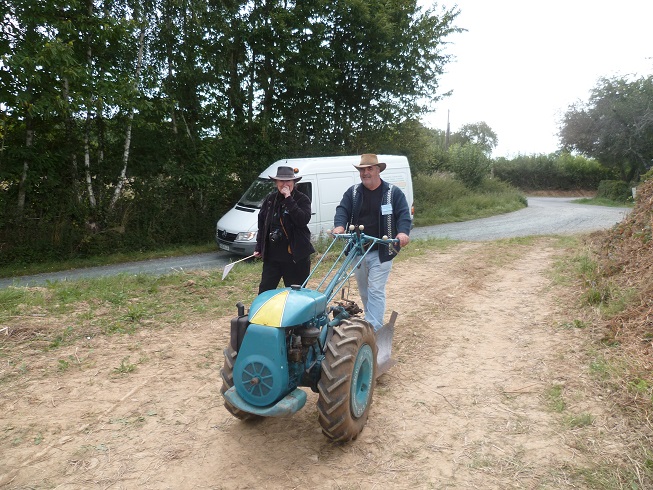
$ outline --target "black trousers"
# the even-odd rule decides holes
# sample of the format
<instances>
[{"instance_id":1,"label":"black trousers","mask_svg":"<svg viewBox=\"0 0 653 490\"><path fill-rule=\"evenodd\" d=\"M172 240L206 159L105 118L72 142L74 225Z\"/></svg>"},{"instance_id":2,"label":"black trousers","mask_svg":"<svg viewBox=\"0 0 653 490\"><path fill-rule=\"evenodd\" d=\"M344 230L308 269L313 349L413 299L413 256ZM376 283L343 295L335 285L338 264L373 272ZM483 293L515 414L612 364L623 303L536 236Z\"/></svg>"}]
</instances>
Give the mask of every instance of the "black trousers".
<instances>
[{"instance_id":1,"label":"black trousers","mask_svg":"<svg viewBox=\"0 0 653 490\"><path fill-rule=\"evenodd\" d=\"M283 278L284 286L288 287L292 285L302 285L310 273L311 261L310 256L296 263L292 262L269 260L264 260L261 281L259 287L259 293L277 288L280 280Z\"/></svg>"}]
</instances>

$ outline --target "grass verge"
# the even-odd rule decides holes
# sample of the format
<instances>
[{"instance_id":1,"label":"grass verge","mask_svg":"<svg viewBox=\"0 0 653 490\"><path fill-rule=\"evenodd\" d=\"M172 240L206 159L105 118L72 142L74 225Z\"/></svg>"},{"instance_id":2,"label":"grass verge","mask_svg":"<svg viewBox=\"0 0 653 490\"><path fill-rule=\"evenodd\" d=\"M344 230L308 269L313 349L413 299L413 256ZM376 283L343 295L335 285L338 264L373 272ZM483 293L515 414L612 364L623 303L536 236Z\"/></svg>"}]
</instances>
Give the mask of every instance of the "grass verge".
<instances>
[{"instance_id":1,"label":"grass verge","mask_svg":"<svg viewBox=\"0 0 653 490\"><path fill-rule=\"evenodd\" d=\"M635 202L631 201L625 202L618 201L614 201L609 199L603 198L583 198L579 199L573 200L574 203L583 204L603 206L610 207L633 207Z\"/></svg>"},{"instance_id":2,"label":"grass verge","mask_svg":"<svg viewBox=\"0 0 653 490\"><path fill-rule=\"evenodd\" d=\"M415 226L425 226L471 220L511 212L526 207L527 201L524 195L514 187L494 179L487 179L478 187L474 189L467 188L459 181L451 177L440 175L425 176L419 175L413 179L414 187L414 196L417 207L415 214Z\"/></svg>"},{"instance_id":3,"label":"grass verge","mask_svg":"<svg viewBox=\"0 0 653 490\"><path fill-rule=\"evenodd\" d=\"M32 263L20 263L8 264L0 266L0 278L12 277L91 267L109 265L154 259L189 255L216 251L216 244L212 242L200 245L183 245L165 248L158 250L110 254L81 258L73 258L68 260Z\"/></svg>"}]
</instances>

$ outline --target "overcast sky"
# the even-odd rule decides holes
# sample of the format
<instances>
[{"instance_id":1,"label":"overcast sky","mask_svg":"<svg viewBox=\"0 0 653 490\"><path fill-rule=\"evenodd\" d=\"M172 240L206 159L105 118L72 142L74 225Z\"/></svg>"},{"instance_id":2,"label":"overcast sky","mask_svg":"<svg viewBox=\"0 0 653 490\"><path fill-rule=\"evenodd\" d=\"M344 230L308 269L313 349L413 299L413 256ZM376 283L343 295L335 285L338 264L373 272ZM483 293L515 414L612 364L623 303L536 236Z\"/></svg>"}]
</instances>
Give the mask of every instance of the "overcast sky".
<instances>
[{"instance_id":1,"label":"overcast sky","mask_svg":"<svg viewBox=\"0 0 653 490\"><path fill-rule=\"evenodd\" d=\"M466 123L486 122L498 136L498 146L493 153L493 157L555 152L558 148L559 121L569 105L579 100L586 101L599 78L603 77L653 74L653 0L622 0L617 2L596 0L458 0L437 2L441 6L452 8L457 4L460 12L455 25L468 31L446 38L449 43L446 52L455 56L440 83L440 92L454 91L453 95L437 104L436 111L423 119L426 126L446 130L448 110L452 133ZM429 6L435 3L429 0L421 0L420 5Z\"/></svg>"}]
</instances>

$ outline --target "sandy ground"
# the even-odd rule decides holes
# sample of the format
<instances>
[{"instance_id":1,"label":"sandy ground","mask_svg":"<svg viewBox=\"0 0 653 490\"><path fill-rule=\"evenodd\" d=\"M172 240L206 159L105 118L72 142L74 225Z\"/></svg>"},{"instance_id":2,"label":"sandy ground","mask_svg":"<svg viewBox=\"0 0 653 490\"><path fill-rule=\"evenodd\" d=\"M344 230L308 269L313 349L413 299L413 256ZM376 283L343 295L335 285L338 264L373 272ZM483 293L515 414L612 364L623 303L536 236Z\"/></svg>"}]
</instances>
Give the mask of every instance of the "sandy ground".
<instances>
[{"instance_id":1,"label":"sandy ground","mask_svg":"<svg viewBox=\"0 0 653 490\"><path fill-rule=\"evenodd\" d=\"M165 489L414 488L495 489L584 487L568 480L581 470L596 465L598 452L621 451L617 441L598 445L599 429L607 424L601 404L582 390L586 367L576 349L578 333L561 326L568 322L573 298L562 286L554 286L549 272L559 251L553 239L541 238L526 244L467 243L395 264L388 287L388 309L398 312L393 354L399 364L379 379L368 424L356 441L343 445L331 443L321 434L316 411L317 396L309 391L307 406L291 417L246 423L233 418L222 406L219 374L230 318L194 318L178 329L142 330L132 335L93 338L28 360L30 372L0 386L0 488L17 489ZM547 395L553 385L564 386L569 410L575 413L591 412L597 421L590 427L573 430L563 423L562 415L551 408ZM67 356L81 367L40 375L37 363L54 363ZM127 358L141 361L135 371L121 375L116 368Z\"/></svg>"}]
</instances>

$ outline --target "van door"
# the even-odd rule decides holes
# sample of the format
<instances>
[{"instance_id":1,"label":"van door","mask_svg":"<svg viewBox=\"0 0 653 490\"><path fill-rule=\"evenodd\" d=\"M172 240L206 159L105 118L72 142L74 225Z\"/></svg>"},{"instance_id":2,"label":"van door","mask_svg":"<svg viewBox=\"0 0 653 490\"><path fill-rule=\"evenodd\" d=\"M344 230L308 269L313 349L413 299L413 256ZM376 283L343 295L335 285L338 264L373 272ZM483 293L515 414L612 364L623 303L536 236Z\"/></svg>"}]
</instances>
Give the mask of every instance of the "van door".
<instances>
[{"instance_id":1,"label":"van door","mask_svg":"<svg viewBox=\"0 0 653 490\"><path fill-rule=\"evenodd\" d=\"M346 190L357 182L358 172L340 172L336 174L317 174L318 184L319 204L316 217L317 227L316 236L333 228L333 222L336 210Z\"/></svg>"}]
</instances>

